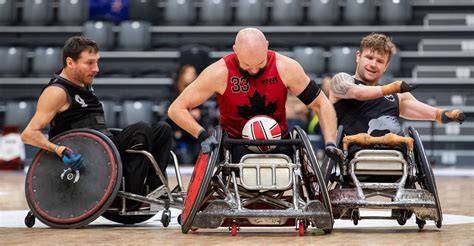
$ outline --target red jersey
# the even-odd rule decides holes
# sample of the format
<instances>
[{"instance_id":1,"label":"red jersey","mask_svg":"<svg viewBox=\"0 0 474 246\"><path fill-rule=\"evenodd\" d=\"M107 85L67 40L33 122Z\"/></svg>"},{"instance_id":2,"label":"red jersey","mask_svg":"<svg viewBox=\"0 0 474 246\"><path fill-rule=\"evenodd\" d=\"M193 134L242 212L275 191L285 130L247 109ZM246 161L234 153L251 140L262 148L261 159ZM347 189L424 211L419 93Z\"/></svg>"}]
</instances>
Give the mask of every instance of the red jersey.
<instances>
[{"instance_id":1,"label":"red jersey","mask_svg":"<svg viewBox=\"0 0 474 246\"><path fill-rule=\"evenodd\" d=\"M268 51L267 56L267 64L264 72L258 78L244 78L240 73L235 53L223 57L228 71L227 86L223 95L218 95L217 100L220 112L220 124L225 132L232 138L241 138L242 130L246 122L255 115L266 115L271 117L277 121L282 131L282 136L286 135L288 128L285 107L287 96L287 89L282 80L278 72L276 64L276 56L274 51Z\"/></svg>"}]
</instances>

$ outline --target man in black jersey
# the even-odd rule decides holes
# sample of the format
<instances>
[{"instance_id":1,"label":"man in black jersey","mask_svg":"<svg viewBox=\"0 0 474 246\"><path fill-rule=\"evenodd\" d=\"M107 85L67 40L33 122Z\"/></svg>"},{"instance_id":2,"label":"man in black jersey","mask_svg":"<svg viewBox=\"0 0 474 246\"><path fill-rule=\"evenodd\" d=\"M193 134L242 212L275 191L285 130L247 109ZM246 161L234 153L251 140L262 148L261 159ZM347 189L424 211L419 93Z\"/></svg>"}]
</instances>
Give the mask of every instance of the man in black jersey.
<instances>
[{"instance_id":1,"label":"man in black jersey","mask_svg":"<svg viewBox=\"0 0 474 246\"><path fill-rule=\"evenodd\" d=\"M343 125L345 134L350 135L361 133L367 133L374 136L380 136L390 132L395 134L404 135L399 122L399 117L414 120L429 120L441 123L457 122L461 123L466 119L464 114L460 109L448 110L436 108L419 101L409 92L417 87L399 80L383 86L377 84L387 68L390 60L396 49L390 37L382 34L372 33L362 39L359 49L356 54L356 70L353 76L343 73L337 74L332 78L329 99L334 105L338 120L338 125Z\"/></svg>"},{"instance_id":2,"label":"man in black jersey","mask_svg":"<svg viewBox=\"0 0 474 246\"><path fill-rule=\"evenodd\" d=\"M95 129L110 137L119 151L122 159L126 190L135 194L144 195L145 191L145 182L153 189L157 188L161 182L152 169L146 158L141 155L126 154L125 149L146 150L152 154L158 163L161 171L165 172L168 162L172 138L170 126L165 123L159 122L152 125L142 122L135 123L123 129L120 133L113 135L107 130L102 105L92 89L93 80L99 70L98 65L99 55L98 48L95 42L85 37L77 36L67 40L63 49L63 68L57 72L43 90L39 98L36 112L22 134L22 140L26 143L50 151L54 151L63 161L69 167L74 170L80 169L82 165L82 159L80 153L76 153L66 146L58 146L49 141L41 132L50 123L49 139L70 129L83 128Z\"/></svg>"}]
</instances>

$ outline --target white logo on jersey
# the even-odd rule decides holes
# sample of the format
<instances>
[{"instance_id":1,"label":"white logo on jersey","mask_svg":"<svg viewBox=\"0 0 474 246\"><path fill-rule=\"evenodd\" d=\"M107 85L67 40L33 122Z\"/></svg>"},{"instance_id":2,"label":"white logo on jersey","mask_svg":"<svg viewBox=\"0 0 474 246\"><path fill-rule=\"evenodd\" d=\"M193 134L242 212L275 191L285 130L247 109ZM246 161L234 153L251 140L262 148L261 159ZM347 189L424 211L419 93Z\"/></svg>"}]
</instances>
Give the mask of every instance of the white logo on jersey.
<instances>
[{"instance_id":1,"label":"white logo on jersey","mask_svg":"<svg viewBox=\"0 0 474 246\"><path fill-rule=\"evenodd\" d=\"M387 95L383 97L385 97L385 99L387 99L389 101L394 102L395 101L395 97L392 95Z\"/></svg>"},{"instance_id":2,"label":"white logo on jersey","mask_svg":"<svg viewBox=\"0 0 474 246\"><path fill-rule=\"evenodd\" d=\"M82 107L86 107L88 106L85 102L80 96L76 94L75 97L75 101L79 103L81 106Z\"/></svg>"}]
</instances>

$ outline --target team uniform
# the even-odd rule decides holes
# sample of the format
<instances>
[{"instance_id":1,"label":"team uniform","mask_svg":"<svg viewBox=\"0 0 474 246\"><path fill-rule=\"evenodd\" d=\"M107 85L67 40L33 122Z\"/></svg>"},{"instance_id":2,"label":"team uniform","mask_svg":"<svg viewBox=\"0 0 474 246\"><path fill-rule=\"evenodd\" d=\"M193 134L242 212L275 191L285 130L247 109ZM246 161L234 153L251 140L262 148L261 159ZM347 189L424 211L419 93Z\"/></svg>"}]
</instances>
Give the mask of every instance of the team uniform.
<instances>
[{"instance_id":1,"label":"team uniform","mask_svg":"<svg viewBox=\"0 0 474 246\"><path fill-rule=\"evenodd\" d=\"M344 132L347 135L354 135L360 133L367 133L373 136L382 136L389 132L403 136L403 132L398 119L400 114L399 105L399 99L397 94L392 94L379 98L365 101L361 101L354 99L342 99L334 104L337 116L338 124L343 126ZM355 84L365 84L361 81L355 80Z\"/></svg>"},{"instance_id":2,"label":"team uniform","mask_svg":"<svg viewBox=\"0 0 474 246\"><path fill-rule=\"evenodd\" d=\"M337 115L338 125L342 125L344 130L344 135L354 135L360 133L366 133L372 136L382 136L388 133L392 133L403 136L404 134L399 121L399 99L397 94L392 94L379 98L365 101L361 101L354 99L342 99L335 103L334 107ZM360 147L353 145L349 146L349 156L351 156L357 151L361 149ZM363 82L355 79L355 84L364 84Z\"/></svg>"},{"instance_id":3,"label":"team uniform","mask_svg":"<svg viewBox=\"0 0 474 246\"><path fill-rule=\"evenodd\" d=\"M121 132L113 135L107 129L102 105L90 86L85 88L79 87L67 80L55 74L46 87L55 86L62 88L67 94L70 106L66 111L57 113L50 124L49 139L66 131L79 128L83 128L94 129L103 133L113 141L120 154L123 165L123 174L126 179L125 185L125 189L133 194L145 195L145 182L153 189L161 185L161 181L156 176L154 170L150 167L149 160L145 157L141 155L125 153L126 149L146 150L152 154L159 165L161 170L165 173L169 159L172 137L170 125L160 122L150 125L141 121L124 128ZM135 206L140 203L129 202L131 207Z\"/></svg>"},{"instance_id":4,"label":"team uniform","mask_svg":"<svg viewBox=\"0 0 474 246\"><path fill-rule=\"evenodd\" d=\"M274 51L267 51L267 64L265 69L261 75L257 77L245 77L240 73L236 55L232 54L228 55L223 58L225 62L228 72L227 84L225 92L217 97L220 114L219 122L225 132L232 138L240 139L242 136L242 130L246 122L255 115L266 115L276 120L281 129L282 138L288 138L288 123L286 117L285 105L288 91L278 72L276 64L276 55ZM236 159L247 152L244 146L237 146L233 150L233 155ZM280 152L285 151L280 147L273 152Z\"/></svg>"},{"instance_id":5,"label":"team uniform","mask_svg":"<svg viewBox=\"0 0 474 246\"><path fill-rule=\"evenodd\" d=\"M267 65L264 72L258 78L245 78L240 72L235 54L228 55L223 58L225 62L228 71L227 86L225 91L222 95L218 95L217 99L220 112L220 117L219 122L225 132L232 138L241 138L242 130L246 122L255 115L266 115L275 119L278 123L282 131L282 135L286 135L288 131L288 123L286 117L285 105L288 91L281 78L277 70L275 52L268 50L267 57Z\"/></svg>"}]
</instances>

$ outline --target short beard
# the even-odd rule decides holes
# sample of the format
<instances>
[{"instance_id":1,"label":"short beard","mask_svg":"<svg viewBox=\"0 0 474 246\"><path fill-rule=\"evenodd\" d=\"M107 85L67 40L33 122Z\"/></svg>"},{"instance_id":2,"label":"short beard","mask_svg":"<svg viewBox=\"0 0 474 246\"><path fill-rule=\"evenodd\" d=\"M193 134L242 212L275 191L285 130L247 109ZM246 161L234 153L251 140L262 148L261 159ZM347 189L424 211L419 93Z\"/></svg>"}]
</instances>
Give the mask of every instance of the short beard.
<instances>
[{"instance_id":1,"label":"short beard","mask_svg":"<svg viewBox=\"0 0 474 246\"><path fill-rule=\"evenodd\" d=\"M259 77L265 72L267 65L266 65L262 68L260 68L258 72L255 74L253 74L253 75L248 72L240 67L240 65L238 60L237 58L237 63L239 71L242 76L247 79L250 78L250 79L254 79Z\"/></svg>"}]
</instances>

